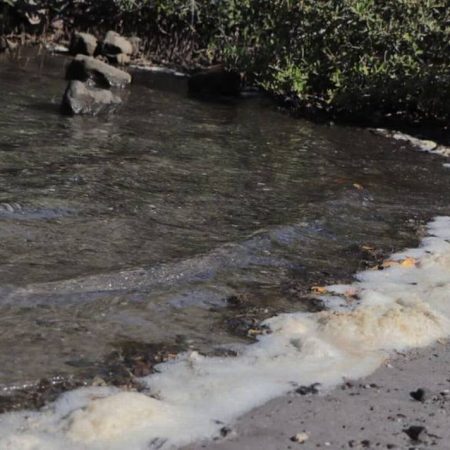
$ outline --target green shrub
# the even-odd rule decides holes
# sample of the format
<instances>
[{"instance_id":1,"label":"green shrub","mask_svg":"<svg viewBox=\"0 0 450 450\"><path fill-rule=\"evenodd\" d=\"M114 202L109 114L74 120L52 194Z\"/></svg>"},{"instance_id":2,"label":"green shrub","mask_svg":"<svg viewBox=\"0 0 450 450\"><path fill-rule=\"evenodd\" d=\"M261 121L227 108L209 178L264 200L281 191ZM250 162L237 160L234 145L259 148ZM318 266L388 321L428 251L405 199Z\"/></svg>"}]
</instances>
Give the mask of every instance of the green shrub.
<instances>
[{"instance_id":1,"label":"green shrub","mask_svg":"<svg viewBox=\"0 0 450 450\"><path fill-rule=\"evenodd\" d=\"M166 62L187 63L194 61L206 63L221 61L238 70L246 73L257 85L282 98L287 98L300 109L318 110L342 116L393 115L415 119L447 120L450 116L450 8L448 0L161 0L60 0L56 1L40 0L51 11L56 12L56 6L75 18L74 22L77 27L104 28L113 27L125 32L135 32L146 39L148 52Z\"/></svg>"}]
</instances>

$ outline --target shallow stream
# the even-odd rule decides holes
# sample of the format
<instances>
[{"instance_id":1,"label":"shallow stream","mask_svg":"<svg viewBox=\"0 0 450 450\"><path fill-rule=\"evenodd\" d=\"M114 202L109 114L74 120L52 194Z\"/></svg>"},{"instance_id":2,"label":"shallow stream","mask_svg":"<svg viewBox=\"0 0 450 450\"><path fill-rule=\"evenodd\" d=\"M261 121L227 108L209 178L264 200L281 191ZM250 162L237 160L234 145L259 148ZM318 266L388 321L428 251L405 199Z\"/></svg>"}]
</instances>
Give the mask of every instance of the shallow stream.
<instances>
[{"instance_id":1,"label":"shallow stream","mask_svg":"<svg viewBox=\"0 0 450 450\"><path fill-rule=\"evenodd\" d=\"M24 53L18 60L0 59L0 386L11 389L57 375L82 378L96 373L107 355L129 342L178 344L210 353L234 343L246 341L245 324L284 311L306 311L317 306L307 294L312 285L347 281L368 262L363 247L382 255L417 243L420 225L434 216L450 214L448 195L450 188L449 169L442 166L442 158L413 151L409 144L390 141L363 129L314 124L289 117L261 96L249 95L237 100L202 101L188 96L186 78L135 71L133 84L124 92L124 105L114 116L68 117L59 115L59 104L64 88L64 58Z\"/></svg>"}]
</instances>

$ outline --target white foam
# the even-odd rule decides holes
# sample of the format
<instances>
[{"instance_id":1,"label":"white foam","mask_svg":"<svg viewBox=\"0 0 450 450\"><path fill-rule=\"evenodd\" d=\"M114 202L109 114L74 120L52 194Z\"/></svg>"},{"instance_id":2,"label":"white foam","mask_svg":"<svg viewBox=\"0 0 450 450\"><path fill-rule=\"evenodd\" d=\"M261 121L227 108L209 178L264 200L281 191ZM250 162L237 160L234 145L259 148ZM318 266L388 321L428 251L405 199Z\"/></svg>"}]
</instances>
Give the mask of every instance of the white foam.
<instances>
[{"instance_id":1,"label":"white foam","mask_svg":"<svg viewBox=\"0 0 450 450\"><path fill-rule=\"evenodd\" d=\"M332 387L345 379L366 376L375 370L392 351L425 346L450 334L450 217L439 217L429 225L429 236L424 239L420 248L408 250L393 255L382 270L368 270L357 275L357 281L351 285L329 286L323 297L328 305L339 304L336 309L324 312L283 314L265 321L272 333L260 337L258 342L243 348L237 357L205 357L195 352L179 355L176 359L158 366L159 373L141 379L150 390L147 394L121 390L116 388L85 388L67 393L39 412L21 412L0 415L0 450L103 449L127 449L170 448L217 435L221 427L249 410L289 391L297 384L321 383L325 387Z\"/></svg>"},{"instance_id":2,"label":"white foam","mask_svg":"<svg viewBox=\"0 0 450 450\"><path fill-rule=\"evenodd\" d=\"M391 131L384 129L373 129L372 131L383 136L397 140L407 142L413 146L417 150L435 154L445 157L450 157L450 147L445 146L437 144L435 141L417 138L402 132L396 131Z\"/></svg>"}]
</instances>

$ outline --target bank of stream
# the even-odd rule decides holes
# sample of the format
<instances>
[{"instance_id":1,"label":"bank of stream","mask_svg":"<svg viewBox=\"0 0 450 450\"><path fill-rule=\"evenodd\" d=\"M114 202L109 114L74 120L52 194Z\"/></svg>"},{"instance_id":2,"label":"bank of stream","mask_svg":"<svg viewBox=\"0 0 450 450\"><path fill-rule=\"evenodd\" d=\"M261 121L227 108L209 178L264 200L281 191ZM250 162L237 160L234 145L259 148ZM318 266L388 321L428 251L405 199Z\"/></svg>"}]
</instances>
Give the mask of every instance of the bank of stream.
<instances>
[{"instance_id":1,"label":"bank of stream","mask_svg":"<svg viewBox=\"0 0 450 450\"><path fill-rule=\"evenodd\" d=\"M377 264L388 253L417 244L422 225L433 216L450 214L448 199L450 177L441 157L415 152L409 142L394 142L360 128L315 124L280 113L269 99L253 94L236 99L201 101L188 95L186 78L137 71L120 110L115 115L92 117L68 117L59 115L66 58L22 51L14 59L3 56L0 62L0 238L0 368L1 404L4 410L39 406L62 389L92 382L132 383L134 375L145 375L155 363L189 348L208 354L230 354L260 332L259 321L280 312L311 311L322 307L311 294L311 286L350 281L354 272Z\"/></svg>"}]
</instances>

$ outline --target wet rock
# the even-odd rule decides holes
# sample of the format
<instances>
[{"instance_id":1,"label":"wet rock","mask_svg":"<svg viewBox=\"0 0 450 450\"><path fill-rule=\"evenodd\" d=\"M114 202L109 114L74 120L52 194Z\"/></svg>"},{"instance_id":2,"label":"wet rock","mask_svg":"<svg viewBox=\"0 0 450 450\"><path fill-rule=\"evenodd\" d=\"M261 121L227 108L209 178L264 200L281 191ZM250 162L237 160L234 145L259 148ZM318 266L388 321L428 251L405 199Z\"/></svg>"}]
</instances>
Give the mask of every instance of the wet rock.
<instances>
[{"instance_id":1,"label":"wet rock","mask_svg":"<svg viewBox=\"0 0 450 450\"><path fill-rule=\"evenodd\" d=\"M87 33L79 32L75 32L72 36L70 44L70 53L74 55L81 54L89 56L93 56L95 53L98 45L98 41L94 35Z\"/></svg>"},{"instance_id":2,"label":"wet rock","mask_svg":"<svg viewBox=\"0 0 450 450\"><path fill-rule=\"evenodd\" d=\"M241 76L238 72L225 69L223 66L219 65L194 74L188 79L188 87L191 94L203 95L236 96L240 94L242 86L242 80Z\"/></svg>"},{"instance_id":3,"label":"wet rock","mask_svg":"<svg viewBox=\"0 0 450 450\"><path fill-rule=\"evenodd\" d=\"M295 390L295 392L301 395L305 395L318 394L319 392L320 383L315 383L309 386L301 386Z\"/></svg>"},{"instance_id":4,"label":"wet rock","mask_svg":"<svg viewBox=\"0 0 450 450\"><path fill-rule=\"evenodd\" d=\"M133 54L133 47L131 43L128 39L113 31L108 31L104 39L102 53L107 56L120 54L131 55Z\"/></svg>"},{"instance_id":5,"label":"wet rock","mask_svg":"<svg viewBox=\"0 0 450 450\"><path fill-rule=\"evenodd\" d=\"M127 65L129 64L131 60L130 56L126 54L121 53L116 55L115 55L108 60L111 62L120 65Z\"/></svg>"},{"instance_id":6,"label":"wet rock","mask_svg":"<svg viewBox=\"0 0 450 450\"><path fill-rule=\"evenodd\" d=\"M255 338L257 336L266 333L268 330L268 326L262 325L260 321L255 318L243 316L240 317L235 317L228 320L226 324L229 331L230 332L238 336L247 337L251 337Z\"/></svg>"},{"instance_id":7,"label":"wet rock","mask_svg":"<svg viewBox=\"0 0 450 450\"><path fill-rule=\"evenodd\" d=\"M132 341L126 341L116 345L117 350L113 352L108 356L106 364L110 373L125 373L134 377L141 377L146 376L152 373L155 365L169 360L175 358L178 353L186 349L184 346L161 343L144 343ZM122 383L113 383L117 385Z\"/></svg>"},{"instance_id":8,"label":"wet rock","mask_svg":"<svg viewBox=\"0 0 450 450\"><path fill-rule=\"evenodd\" d=\"M301 444L305 443L309 438L309 436L307 433L303 432L302 433L298 433L290 438L291 441L294 442Z\"/></svg>"},{"instance_id":9,"label":"wet rock","mask_svg":"<svg viewBox=\"0 0 450 450\"><path fill-rule=\"evenodd\" d=\"M410 396L415 400L418 401L423 402L428 399L428 398L430 394L428 391L422 388L420 388L415 391L410 392Z\"/></svg>"},{"instance_id":10,"label":"wet rock","mask_svg":"<svg viewBox=\"0 0 450 450\"><path fill-rule=\"evenodd\" d=\"M419 441L423 435L426 431L426 428L423 426L411 426L408 428L403 430L404 433L407 434L410 439L414 441Z\"/></svg>"},{"instance_id":11,"label":"wet rock","mask_svg":"<svg viewBox=\"0 0 450 450\"><path fill-rule=\"evenodd\" d=\"M232 308L240 308L244 306L248 303L248 300L244 294L240 295L231 295L226 299L227 305L228 306Z\"/></svg>"},{"instance_id":12,"label":"wet rock","mask_svg":"<svg viewBox=\"0 0 450 450\"><path fill-rule=\"evenodd\" d=\"M121 102L121 99L110 91L106 89L101 89L90 86L77 80L71 80L64 94L62 104L62 112L68 114L86 114L95 115L101 112L109 112L114 111Z\"/></svg>"},{"instance_id":13,"label":"wet rock","mask_svg":"<svg viewBox=\"0 0 450 450\"><path fill-rule=\"evenodd\" d=\"M77 55L68 66L66 72L66 80L78 80L84 82L91 80L100 87L123 87L131 82L131 75L128 73L90 56L81 55Z\"/></svg>"},{"instance_id":14,"label":"wet rock","mask_svg":"<svg viewBox=\"0 0 450 450\"><path fill-rule=\"evenodd\" d=\"M38 409L52 401L68 390L72 390L85 385L82 381L70 378L66 378L62 376L54 376L56 377L41 379L36 384L28 385L21 389L14 389L9 392L7 390L0 395L0 413L26 409Z\"/></svg>"}]
</instances>

